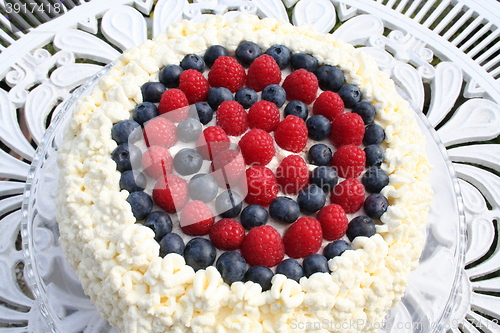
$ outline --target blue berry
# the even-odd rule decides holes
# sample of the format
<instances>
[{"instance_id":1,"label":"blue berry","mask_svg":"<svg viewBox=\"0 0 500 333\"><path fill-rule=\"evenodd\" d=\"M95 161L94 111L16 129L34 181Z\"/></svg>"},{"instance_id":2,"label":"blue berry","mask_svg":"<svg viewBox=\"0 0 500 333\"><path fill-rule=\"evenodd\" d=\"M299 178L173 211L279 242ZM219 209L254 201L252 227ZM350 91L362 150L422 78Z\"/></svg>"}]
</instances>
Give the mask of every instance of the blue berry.
<instances>
[{"instance_id":1,"label":"blue berry","mask_svg":"<svg viewBox=\"0 0 500 333\"><path fill-rule=\"evenodd\" d=\"M159 114L157 106L154 103L150 102L144 102L140 104L138 104L134 109L133 114L133 118L138 124L142 125L146 122L158 116Z\"/></svg>"},{"instance_id":2,"label":"blue berry","mask_svg":"<svg viewBox=\"0 0 500 333\"><path fill-rule=\"evenodd\" d=\"M147 180L143 173L136 170L127 170L122 173L119 183L120 189L125 190L129 192L142 191L144 190L147 184Z\"/></svg>"},{"instance_id":3,"label":"blue berry","mask_svg":"<svg viewBox=\"0 0 500 333\"><path fill-rule=\"evenodd\" d=\"M332 242L326 245L323 251L323 254L326 258L328 260L340 255L347 250L351 250L352 248L350 244L344 240L339 239Z\"/></svg>"},{"instance_id":4,"label":"blue berry","mask_svg":"<svg viewBox=\"0 0 500 333\"><path fill-rule=\"evenodd\" d=\"M194 111L197 113L191 117L198 119L204 125L208 124L213 118L213 110L207 102L196 102L195 105Z\"/></svg>"},{"instance_id":5,"label":"blue berry","mask_svg":"<svg viewBox=\"0 0 500 333\"><path fill-rule=\"evenodd\" d=\"M143 225L152 229L155 234L155 240L160 241L164 236L172 231L173 225L172 221L169 215L164 211L158 210L160 211L154 211L150 213L144 221Z\"/></svg>"},{"instance_id":6,"label":"blue berry","mask_svg":"<svg viewBox=\"0 0 500 333\"><path fill-rule=\"evenodd\" d=\"M273 57L276 62L280 68L282 70L286 68L289 64L291 59L291 52L289 48L283 45L274 45L267 49L265 53Z\"/></svg>"},{"instance_id":7,"label":"blue berry","mask_svg":"<svg viewBox=\"0 0 500 333\"><path fill-rule=\"evenodd\" d=\"M377 145L383 142L385 138L385 132L383 128L379 125L377 124L371 124L367 126L366 125L365 132L363 139L363 144L366 146L374 144Z\"/></svg>"},{"instance_id":8,"label":"blue berry","mask_svg":"<svg viewBox=\"0 0 500 333\"><path fill-rule=\"evenodd\" d=\"M321 115L314 115L307 119L306 123L308 130L308 137L314 140L319 141L323 140L329 137L331 130L331 122L325 116Z\"/></svg>"},{"instance_id":9,"label":"blue berry","mask_svg":"<svg viewBox=\"0 0 500 333\"><path fill-rule=\"evenodd\" d=\"M359 102L353 107L352 112L357 114L361 116L363 120L365 125L371 124L374 120L376 112L376 111L375 107L371 104L367 102Z\"/></svg>"},{"instance_id":10,"label":"blue berry","mask_svg":"<svg viewBox=\"0 0 500 333\"><path fill-rule=\"evenodd\" d=\"M269 207L269 213L273 219L282 222L289 223L293 223L299 218L300 214L300 208L296 201L288 197L282 196L274 198Z\"/></svg>"},{"instance_id":11,"label":"blue berry","mask_svg":"<svg viewBox=\"0 0 500 333\"><path fill-rule=\"evenodd\" d=\"M346 234L351 242L357 237L370 237L374 235L376 231L375 223L367 216L357 216L349 222L348 227Z\"/></svg>"},{"instance_id":12,"label":"blue berry","mask_svg":"<svg viewBox=\"0 0 500 333\"><path fill-rule=\"evenodd\" d=\"M242 212L240 217L241 223L246 230L252 229L250 228L261 226L266 224L268 220L268 212L264 207L257 204L253 204L244 208Z\"/></svg>"},{"instance_id":13,"label":"blue berry","mask_svg":"<svg viewBox=\"0 0 500 333\"><path fill-rule=\"evenodd\" d=\"M148 216L151 211L153 207L153 201L150 196L146 193L142 191L137 191L129 194L126 200L130 205L132 212L134 216L137 220L142 220Z\"/></svg>"},{"instance_id":14,"label":"blue berry","mask_svg":"<svg viewBox=\"0 0 500 333\"><path fill-rule=\"evenodd\" d=\"M369 167L363 175L361 181L364 186L366 191L370 193L377 193L381 191L389 182L389 178L386 172L381 169L377 167Z\"/></svg>"},{"instance_id":15,"label":"blue berry","mask_svg":"<svg viewBox=\"0 0 500 333\"><path fill-rule=\"evenodd\" d=\"M230 90L224 87L214 87L209 89L209 91L207 95L207 101L210 106L213 110L217 110L218 106L223 102L226 101L230 101L234 100L233 95Z\"/></svg>"},{"instance_id":16,"label":"blue berry","mask_svg":"<svg viewBox=\"0 0 500 333\"><path fill-rule=\"evenodd\" d=\"M309 54L305 53L296 53L292 55L291 60L292 71L293 71L297 69L303 68L311 72L315 72L318 68L319 67L319 63L317 59L313 56Z\"/></svg>"},{"instance_id":17,"label":"blue berry","mask_svg":"<svg viewBox=\"0 0 500 333\"><path fill-rule=\"evenodd\" d=\"M218 186L216 181L212 175L208 174L196 174L191 178L189 182L188 187L189 194L192 200L198 200L202 201L206 203L212 201L216 196L218 192Z\"/></svg>"},{"instance_id":18,"label":"blue berry","mask_svg":"<svg viewBox=\"0 0 500 333\"><path fill-rule=\"evenodd\" d=\"M190 175L195 173L199 171L202 165L203 161L202 157L195 149L187 148L183 148L176 154L173 161L174 163L174 169L181 175Z\"/></svg>"},{"instance_id":19,"label":"blue berry","mask_svg":"<svg viewBox=\"0 0 500 333\"><path fill-rule=\"evenodd\" d=\"M326 201L326 197L325 193L321 188L314 184L312 184L298 194L297 201L302 212L309 214L315 213L323 207Z\"/></svg>"},{"instance_id":20,"label":"blue berry","mask_svg":"<svg viewBox=\"0 0 500 333\"><path fill-rule=\"evenodd\" d=\"M159 72L159 81L164 84L165 88L175 88L179 86L179 78L181 74L184 70L181 66L177 65L169 65L165 67Z\"/></svg>"},{"instance_id":21,"label":"blue berry","mask_svg":"<svg viewBox=\"0 0 500 333\"><path fill-rule=\"evenodd\" d=\"M133 166L137 166L141 165L142 153L140 149L136 146L131 144L126 143L122 143L116 148L112 151L111 157L115 162L117 166L117 170L121 172L128 170L132 170Z\"/></svg>"},{"instance_id":22,"label":"blue berry","mask_svg":"<svg viewBox=\"0 0 500 333\"><path fill-rule=\"evenodd\" d=\"M180 65L184 70L193 69L203 73L205 69L205 63L202 57L199 56L195 54L187 54L181 61Z\"/></svg>"},{"instance_id":23,"label":"blue berry","mask_svg":"<svg viewBox=\"0 0 500 333\"><path fill-rule=\"evenodd\" d=\"M365 200L364 204L364 208L365 214L369 217L373 219L379 219L386 211L389 205L388 201L386 197L379 193L371 193Z\"/></svg>"},{"instance_id":24,"label":"blue berry","mask_svg":"<svg viewBox=\"0 0 500 333\"><path fill-rule=\"evenodd\" d=\"M328 192L332 191L335 186L337 185L338 181L338 175L336 171L332 168L328 166L319 166L313 170L310 175L310 183L319 186L323 191Z\"/></svg>"},{"instance_id":25,"label":"blue berry","mask_svg":"<svg viewBox=\"0 0 500 333\"><path fill-rule=\"evenodd\" d=\"M217 261L215 266L221 275L224 281L225 282L230 285L234 282L243 280L247 267L246 261L240 253L236 251L226 251L220 255Z\"/></svg>"},{"instance_id":26,"label":"blue berry","mask_svg":"<svg viewBox=\"0 0 500 333\"><path fill-rule=\"evenodd\" d=\"M175 253L181 255L183 255L185 247L184 241L183 241L182 237L175 233L168 233L159 241L160 247L160 253L159 253L162 258L166 256L167 254L171 253Z\"/></svg>"},{"instance_id":27,"label":"blue berry","mask_svg":"<svg viewBox=\"0 0 500 333\"><path fill-rule=\"evenodd\" d=\"M180 141L188 143L189 142L193 142L197 140L201 134L203 130L203 126L202 126L201 122L196 119L192 118L187 118L182 121L177 125L176 132L177 136Z\"/></svg>"},{"instance_id":28,"label":"blue berry","mask_svg":"<svg viewBox=\"0 0 500 333\"><path fill-rule=\"evenodd\" d=\"M271 84L271 85L266 86L263 90L261 94L261 99L264 100L274 103L278 108L282 106L285 103L286 99L286 93L284 89L279 85L275 84Z\"/></svg>"},{"instance_id":29,"label":"blue berry","mask_svg":"<svg viewBox=\"0 0 500 333\"><path fill-rule=\"evenodd\" d=\"M155 103L161 102L160 101L162 95L166 90L165 86L160 82L146 82L141 86L141 90L143 98L143 102L144 101Z\"/></svg>"},{"instance_id":30,"label":"blue berry","mask_svg":"<svg viewBox=\"0 0 500 333\"><path fill-rule=\"evenodd\" d=\"M346 108L353 108L357 103L361 101L361 92L359 88L357 86L348 84L349 85L346 85L342 86L338 92L339 95L343 101Z\"/></svg>"},{"instance_id":31,"label":"blue berry","mask_svg":"<svg viewBox=\"0 0 500 333\"><path fill-rule=\"evenodd\" d=\"M327 145L323 144L315 144L309 149L308 156L309 163L320 166L326 166L330 164L333 155L331 150Z\"/></svg>"},{"instance_id":32,"label":"blue berry","mask_svg":"<svg viewBox=\"0 0 500 333\"><path fill-rule=\"evenodd\" d=\"M291 100L286 106L284 110L284 115L285 119L287 115L294 115L299 117L306 121L308 116L309 112L307 105L301 101L297 100Z\"/></svg>"},{"instance_id":33,"label":"blue berry","mask_svg":"<svg viewBox=\"0 0 500 333\"><path fill-rule=\"evenodd\" d=\"M294 280L298 282L301 277L304 276L304 272L302 266L294 259L290 258L284 260L280 263L278 265L276 269L276 274L282 274L286 276L288 278Z\"/></svg>"},{"instance_id":34,"label":"blue berry","mask_svg":"<svg viewBox=\"0 0 500 333\"><path fill-rule=\"evenodd\" d=\"M325 256L315 253L317 254L311 254L304 258L303 263L303 268L305 276L309 278L312 274L320 272L321 273L329 273L328 261Z\"/></svg>"},{"instance_id":35,"label":"blue berry","mask_svg":"<svg viewBox=\"0 0 500 333\"><path fill-rule=\"evenodd\" d=\"M240 196L235 192L230 190L227 190L223 192L216 198L215 205L216 212L223 218L233 218L239 215L241 211L242 207L242 200Z\"/></svg>"},{"instance_id":36,"label":"blue berry","mask_svg":"<svg viewBox=\"0 0 500 333\"><path fill-rule=\"evenodd\" d=\"M315 72L318 82L320 88L325 91L331 91L338 92L343 85L344 85L345 79L343 71L339 67L328 65L324 65L319 67Z\"/></svg>"},{"instance_id":37,"label":"blue berry","mask_svg":"<svg viewBox=\"0 0 500 333\"><path fill-rule=\"evenodd\" d=\"M384 153L383 149L379 146L374 144L370 144L372 145L369 145L364 149L366 157L366 165L367 167L372 166L380 166L382 163L384 159Z\"/></svg>"},{"instance_id":38,"label":"blue berry","mask_svg":"<svg viewBox=\"0 0 500 333\"><path fill-rule=\"evenodd\" d=\"M254 60L261 55L262 55L262 51L260 47L256 43L249 41L245 41L239 45L236 49L235 54L236 59L245 67L249 67Z\"/></svg>"},{"instance_id":39,"label":"blue berry","mask_svg":"<svg viewBox=\"0 0 500 333\"><path fill-rule=\"evenodd\" d=\"M248 269L244 276L245 282L250 281L257 283L262 287L262 291L266 291L270 289L272 285L271 281L274 274L272 270L265 266L256 265L258 266L253 266Z\"/></svg>"},{"instance_id":40,"label":"blue berry","mask_svg":"<svg viewBox=\"0 0 500 333\"><path fill-rule=\"evenodd\" d=\"M250 107L258 101L258 96L256 92L252 89L247 87L243 87L236 92L235 96L235 100L239 103L246 109L250 108Z\"/></svg>"},{"instance_id":41,"label":"blue berry","mask_svg":"<svg viewBox=\"0 0 500 333\"><path fill-rule=\"evenodd\" d=\"M113 126L111 131L112 139L116 141L119 144L128 142L132 143L137 141L142 138L142 131L139 123L133 120L125 120L118 123Z\"/></svg>"},{"instance_id":42,"label":"blue berry","mask_svg":"<svg viewBox=\"0 0 500 333\"><path fill-rule=\"evenodd\" d=\"M218 57L223 56L228 56L228 52L226 48L221 45L211 45L206 51L203 57L205 63L208 67L212 67L213 64Z\"/></svg>"},{"instance_id":43,"label":"blue berry","mask_svg":"<svg viewBox=\"0 0 500 333\"><path fill-rule=\"evenodd\" d=\"M186 245L184 251L184 257L186 264L192 267L196 271L201 269L205 269L213 264L215 260L216 254L216 249L210 241L204 238L199 237L195 237L190 240Z\"/></svg>"}]
</instances>

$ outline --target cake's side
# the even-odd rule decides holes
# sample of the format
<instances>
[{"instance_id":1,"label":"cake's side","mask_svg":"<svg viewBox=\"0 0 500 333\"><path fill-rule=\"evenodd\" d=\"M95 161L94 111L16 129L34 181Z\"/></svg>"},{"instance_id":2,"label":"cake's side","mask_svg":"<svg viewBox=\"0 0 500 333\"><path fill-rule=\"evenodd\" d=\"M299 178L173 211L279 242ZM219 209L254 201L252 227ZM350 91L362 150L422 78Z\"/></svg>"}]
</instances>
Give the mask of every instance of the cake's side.
<instances>
[{"instance_id":1,"label":"cake's side","mask_svg":"<svg viewBox=\"0 0 500 333\"><path fill-rule=\"evenodd\" d=\"M184 21L169 28L168 33L125 52L89 96L80 99L64 138L65 143L59 152L60 184L57 201L57 218L61 234L60 242L70 264L75 269L86 292L106 319L123 332L250 331L296 331L310 323L320 323L322 329L337 331L376 331L383 321L386 313L404 294L408 273L417 266L424 239L423 232L432 195L429 179L430 166L425 153L425 144L411 108L396 92L394 84L387 75L379 71L374 61L353 47L328 35L322 35L305 27L294 27L287 23L245 15L232 19L214 17L198 24ZM262 293L259 284L236 282L228 286L214 267L197 271L186 265L182 256L170 254L163 258L158 257L159 247L151 230L136 223L126 199L129 192L119 190L120 175L109 155L117 147L110 134L113 123L129 118L134 105L142 101L140 86L147 81L157 80L159 69L169 64L178 64L187 53L201 54L209 45L220 44L232 52L244 40L254 41L265 49L276 43L286 45L294 52L312 53L323 63L340 67L346 75L347 82L359 86L366 100L375 101L377 109L376 121L386 130L386 159L382 167L390 176L390 184L382 191L391 204L374 236L356 238L352 244L354 249L329 261L330 273L318 273L297 283L281 275L274 275L272 290Z\"/></svg>"}]
</instances>

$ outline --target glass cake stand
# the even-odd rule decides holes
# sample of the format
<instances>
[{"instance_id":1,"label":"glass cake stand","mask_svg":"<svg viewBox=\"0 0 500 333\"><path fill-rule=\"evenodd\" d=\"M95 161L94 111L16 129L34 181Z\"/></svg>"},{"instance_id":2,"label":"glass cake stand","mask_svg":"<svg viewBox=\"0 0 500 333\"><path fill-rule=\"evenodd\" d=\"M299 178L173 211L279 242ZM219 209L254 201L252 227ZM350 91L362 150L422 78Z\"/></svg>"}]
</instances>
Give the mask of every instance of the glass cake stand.
<instances>
[{"instance_id":1,"label":"glass cake stand","mask_svg":"<svg viewBox=\"0 0 500 333\"><path fill-rule=\"evenodd\" d=\"M58 148L62 143L62 130L68 122L77 99L89 92L98 79L109 70L107 66L73 94L72 98L65 103L47 131L35 155L28 178L22 208L22 225L23 247L25 258L25 274L45 320L46 331L65 333L80 332L116 332L100 315L84 292L75 274L66 261L58 242L59 233L55 215L55 201L59 172L56 160ZM418 121L427 138L427 151L434 168L431 173L431 181L435 196L432 206L426 231L426 244L417 269L411 273L407 290L401 302L389 312L383 323L365 323L380 329L381 332L423 332L427 333L440 332L451 326L450 317L456 302L461 295L460 284L466 247L466 232L463 206L458 181L445 149L434 130L422 113L416 110Z\"/></svg>"}]
</instances>

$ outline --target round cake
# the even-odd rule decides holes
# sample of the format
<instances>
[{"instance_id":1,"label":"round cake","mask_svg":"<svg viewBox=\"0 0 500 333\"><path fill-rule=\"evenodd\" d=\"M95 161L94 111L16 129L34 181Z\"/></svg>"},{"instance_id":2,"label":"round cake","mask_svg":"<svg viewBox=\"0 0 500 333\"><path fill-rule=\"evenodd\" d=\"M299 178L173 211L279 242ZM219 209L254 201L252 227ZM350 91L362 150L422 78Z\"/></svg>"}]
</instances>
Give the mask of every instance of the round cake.
<instances>
[{"instance_id":1,"label":"round cake","mask_svg":"<svg viewBox=\"0 0 500 333\"><path fill-rule=\"evenodd\" d=\"M306 26L297 27L271 18L260 19L250 14L230 18L216 15L198 23L183 21L169 27L167 33L123 53L87 96L80 98L64 134L64 144L57 153L60 172L57 211L61 246L83 287L104 318L122 332L280 332L313 330L339 332L376 332L383 326L386 313L403 297L409 274L418 264L425 238L424 232L432 196L425 142L409 103L398 95L393 81L362 50Z\"/></svg>"}]
</instances>

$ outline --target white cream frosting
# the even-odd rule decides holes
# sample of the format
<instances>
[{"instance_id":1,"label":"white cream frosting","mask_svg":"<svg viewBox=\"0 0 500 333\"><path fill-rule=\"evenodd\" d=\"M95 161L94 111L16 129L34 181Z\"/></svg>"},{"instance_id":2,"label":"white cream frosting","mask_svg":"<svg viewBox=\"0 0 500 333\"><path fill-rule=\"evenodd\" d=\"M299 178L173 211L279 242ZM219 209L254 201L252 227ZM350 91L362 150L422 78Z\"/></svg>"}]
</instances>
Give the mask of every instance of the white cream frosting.
<instances>
[{"instance_id":1,"label":"white cream frosting","mask_svg":"<svg viewBox=\"0 0 500 333\"><path fill-rule=\"evenodd\" d=\"M432 196L428 175L430 168L425 152L424 140L410 106L396 92L394 84L387 75L379 71L375 62L361 51L327 34L320 34L308 27L297 27L269 18L260 20L256 16L242 15L235 18L212 17L201 23L183 21L168 28L167 33L125 52L89 95L80 99L65 134L64 145L59 151L60 185L57 201L57 217L61 234L60 242L69 262L78 275L85 291L105 318L122 332L300 332L312 327L318 331L353 332L376 332L386 313L403 296L409 272L417 266L424 240L423 232ZM377 228L377 234L369 238L357 237L352 244L354 251L347 251L329 261L330 273L318 273L296 282L278 274L273 277L271 290L263 292L259 284L251 282L236 282L228 287L214 266L195 272L180 255L170 254L162 258L158 256L159 246L151 230L136 224L127 200L128 192L119 190L120 175L109 155L116 146L110 135L113 123L129 118L134 106L142 101L140 86L147 81L157 80L159 70L169 64L178 64L187 53L202 54L210 45L221 44L232 52L242 40L252 40L265 49L274 44L285 44L294 52L311 52L323 63L338 66L345 72L347 82L358 85L365 99L373 101L377 109L376 121L386 130L386 159L382 167L390 175L390 183L382 191L391 204Z\"/></svg>"}]
</instances>

